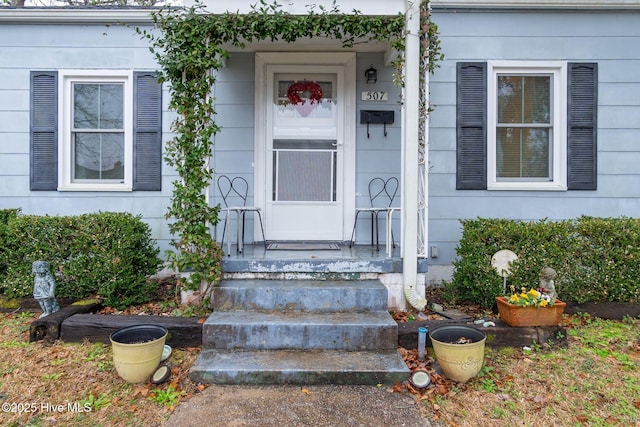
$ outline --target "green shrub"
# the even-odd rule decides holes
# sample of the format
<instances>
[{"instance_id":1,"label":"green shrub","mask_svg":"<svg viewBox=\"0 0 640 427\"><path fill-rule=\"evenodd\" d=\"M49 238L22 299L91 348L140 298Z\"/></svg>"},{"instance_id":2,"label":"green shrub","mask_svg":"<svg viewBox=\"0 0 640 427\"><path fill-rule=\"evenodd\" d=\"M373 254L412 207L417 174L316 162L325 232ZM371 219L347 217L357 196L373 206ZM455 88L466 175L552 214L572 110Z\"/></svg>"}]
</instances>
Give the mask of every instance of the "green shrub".
<instances>
[{"instance_id":1,"label":"green shrub","mask_svg":"<svg viewBox=\"0 0 640 427\"><path fill-rule=\"evenodd\" d=\"M2 243L7 241L9 235L8 226L8 221L18 216L21 210L19 209L0 209L0 277L2 277L6 274L8 267L8 259L9 255L5 249L5 245Z\"/></svg>"},{"instance_id":2,"label":"green shrub","mask_svg":"<svg viewBox=\"0 0 640 427\"><path fill-rule=\"evenodd\" d=\"M491 266L491 256L501 249L510 249L518 255L518 260L513 263L507 286L537 288L539 284L539 272L544 267L551 267L559 274L554 283L560 299L580 303L589 301L600 302L609 301L640 302L640 219L628 218L597 218L584 216L574 220L554 222L546 220L528 222L503 219L484 219L462 220L463 233L456 249L457 257L454 263L455 270L451 282L445 284L444 293L451 302L462 301L480 304L484 307L493 307L495 297L503 294L503 279Z\"/></svg>"},{"instance_id":3,"label":"green shrub","mask_svg":"<svg viewBox=\"0 0 640 427\"><path fill-rule=\"evenodd\" d=\"M9 218L5 226L5 234L0 244L0 269L4 262L5 270L0 270L0 292L9 297L24 297L32 295L33 279L31 272L31 263L36 260L47 260L50 264L52 274L56 281L56 297L83 298L96 294L104 300L105 304L119 308L148 301L156 285L146 279L157 272L162 262L158 255L159 251L151 235L150 227L138 217L125 213L101 213L76 216L46 216L18 215Z\"/></svg>"}]
</instances>

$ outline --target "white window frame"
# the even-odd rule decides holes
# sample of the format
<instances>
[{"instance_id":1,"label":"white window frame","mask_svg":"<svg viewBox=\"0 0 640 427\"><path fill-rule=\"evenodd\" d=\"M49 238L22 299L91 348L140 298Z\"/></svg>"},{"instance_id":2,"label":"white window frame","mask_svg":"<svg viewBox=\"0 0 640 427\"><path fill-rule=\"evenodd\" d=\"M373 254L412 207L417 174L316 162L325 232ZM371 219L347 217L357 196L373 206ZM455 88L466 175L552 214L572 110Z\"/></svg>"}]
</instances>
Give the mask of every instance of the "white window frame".
<instances>
[{"instance_id":1,"label":"white window frame","mask_svg":"<svg viewBox=\"0 0 640 427\"><path fill-rule=\"evenodd\" d=\"M556 61L537 62L531 61L490 61L488 65L487 100L487 189L492 190L498 190L567 191L567 139L566 135L567 117L567 63ZM543 74L552 76L552 134L551 138L552 148L552 165L551 170L552 178L549 182L531 181L508 181L504 179L497 181L497 159L496 138L497 116L497 76L504 73L515 74Z\"/></svg>"},{"instance_id":2,"label":"white window frame","mask_svg":"<svg viewBox=\"0 0 640 427\"><path fill-rule=\"evenodd\" d=\"M59 95L58 105L59 113L58 172L58 191L132 191L133 185L133 72L129 70L60 70L58 88ZM124 109L123 113L124 143L124 180L119 183L115 182L74 182L72 174L73 169L72 146L72 110L73 106L72 87L73 83L122 83L124 87Z\"/></svg>"}]
</instances>

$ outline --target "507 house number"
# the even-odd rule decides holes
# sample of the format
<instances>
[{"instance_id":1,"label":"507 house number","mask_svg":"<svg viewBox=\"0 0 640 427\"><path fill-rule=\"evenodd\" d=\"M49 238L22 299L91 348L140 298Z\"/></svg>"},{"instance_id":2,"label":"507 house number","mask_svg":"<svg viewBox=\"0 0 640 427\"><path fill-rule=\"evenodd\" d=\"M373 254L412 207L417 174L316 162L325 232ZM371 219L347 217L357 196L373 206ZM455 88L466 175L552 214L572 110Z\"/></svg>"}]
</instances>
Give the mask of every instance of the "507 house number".
<instances>
[{"instance_id":1,"label":"507 house number","mask_svg":"<svg viewBox=\"0 0 640 427\"><path fill-rule=\"evenodd\" d=\"M361 100L364 101L387 101L388 99L388 93L384 91L363 91L361 94Z\"/></svg>"}]
</instances>

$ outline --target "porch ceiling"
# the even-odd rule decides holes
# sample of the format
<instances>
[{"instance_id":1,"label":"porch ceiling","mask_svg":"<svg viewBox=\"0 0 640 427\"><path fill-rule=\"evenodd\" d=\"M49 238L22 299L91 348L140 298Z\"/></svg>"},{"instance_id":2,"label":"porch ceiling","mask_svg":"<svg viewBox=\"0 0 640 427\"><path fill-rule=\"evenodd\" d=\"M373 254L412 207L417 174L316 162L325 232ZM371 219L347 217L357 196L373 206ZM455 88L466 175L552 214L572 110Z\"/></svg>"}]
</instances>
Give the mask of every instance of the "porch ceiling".
<instances>
[{"instance_id":1,"label":"porch ceiling","mask_svg":"<svg viewBox=\"0 0 640 427\"><path fill-rule=\"evenodd\" d=\"M227 45L227 49L231 52L281 51L292 52L299 52L338 51L367 52L381 52L390 53L390 45L379 41L357 40L351 48L344 49L340 40L317 37L311 38L305 37L297 40L293 43L280 40L270 41L266 41L246 42L246 48L240 48Z\"/></svg>"}]
</instances>

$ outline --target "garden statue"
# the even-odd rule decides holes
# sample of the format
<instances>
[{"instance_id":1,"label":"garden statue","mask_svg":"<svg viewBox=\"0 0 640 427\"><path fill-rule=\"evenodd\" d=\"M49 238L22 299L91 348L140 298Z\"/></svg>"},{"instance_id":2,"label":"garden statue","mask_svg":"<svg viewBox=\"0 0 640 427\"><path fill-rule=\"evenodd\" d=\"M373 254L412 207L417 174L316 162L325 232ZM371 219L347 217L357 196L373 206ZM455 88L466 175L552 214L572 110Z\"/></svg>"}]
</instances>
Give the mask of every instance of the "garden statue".
<instances>
[{"instance_id":1,"label":"garden statue","mask_svg":"<svg viewBox=\"0 0 640 427\"><path fill-rule=\"evenodd\" d=\"M557 275L556 271L552 268L548 267L544 267L540 272L539 277L539 287L545 290L542 292L546 293L553 301L557 298L557 294L555 289L554 280Z\"/></svg>"},{"instance_id":2,"label":"garden statue","mask_svg":"<svg viewBox=\"0 0 640 427\"><path fill-rule=\"evenodd\" d=\"M59 305L55 297L55 282L49 271L49 263L45 261L34 261L32 264L32 272L35 276L34 281L34 286L33 295L40 305L43 312L39 317L40 318L44 317L57 311L60 309Z\"/></svg>"}]
</instances>

